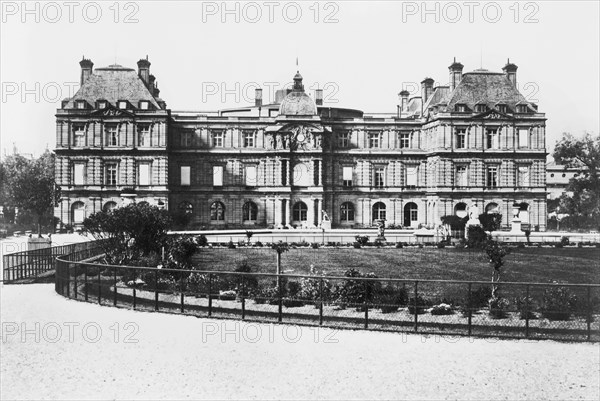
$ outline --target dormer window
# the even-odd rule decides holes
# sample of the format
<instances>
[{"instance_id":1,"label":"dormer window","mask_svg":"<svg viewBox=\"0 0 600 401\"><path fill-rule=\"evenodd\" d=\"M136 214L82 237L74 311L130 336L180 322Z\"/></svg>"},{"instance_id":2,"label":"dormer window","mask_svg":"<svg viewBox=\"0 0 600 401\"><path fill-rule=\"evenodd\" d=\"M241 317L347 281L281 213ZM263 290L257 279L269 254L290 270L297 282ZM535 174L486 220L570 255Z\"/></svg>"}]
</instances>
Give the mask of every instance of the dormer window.
<instances>
[{"instance_id":1,"label":"dormer window","mask_svg":"<svg viewBox=\"0 0 600 401\"><path fill-rule=\"evenodd\" d=\"M486 110L488 109L486 104L478 104L475 106L476 112L480 113L488 111Z\"/></svg>"},{"instance_id":2,"label":"dormer window","mask_svg":"<svg viewBox=\"0 0 600 401\"><path fill-rule=\"evenodd\" d=\"M517 108L517 112L520 113L528 113L529 111L529 109L527 105L518 105Z\"/></svg>"},{"instance_id":3,"label":"dormer window","mask_svg":"<svg viewBox=\"0 0 600 401\"><path fill-rule=\"evenodd\" d=\"M503 104L498 104L497 106L497 110L501 113L506 113L508 112L508 108L507 105Z\"/></svg>"},{"instance_id":4,"label":"dormer window","mask_svg":"<svg viewBox=\"0 0 600 401\"><path fill-rule=\"evenodd\" d=\"M123 109L123 110L127 109L127 102L125 101L118 101L118 107L119 109Z\"/></svg>"},{"instance_id":5,"label":"dormer window","mask_svg":"<svg viewBox=\"0 0 600 401\"><path fill-rule=\"evenodd\" d=\"M144 110L148 110L149 108L149 102L147 101L140 101L139 104L139 109Z\"/></svg>"},{"instance_id":6,"label":"dormer window","mask_svg":"<svg viewBox=\"0 0 600 401\"><path fill-rule=\"evenodd\" d=\"M84 109L86 108L86 104L85 100L80 100L76 101L75 105L77 109Z\"/></svg>"},{"instance_id":7,"label":"dormer window","mask_svg":"<svg viewBox=\"0 0 600 401\"><path fill-rule=\"evenodd\" d=\"M103 109L107 108L107 101L103 100L101 100L97 102L97 108L99 109Z\"/></svg>"},{"instance_id":8,"label":"dormer window","mask_svg":"<svg viewBox=\"0 0 600 401\"><path fill-rule=\"evenodd\" d=\"M466 105L462 104L458 104L456 105L455 106L455 111L463 113L467 111Z\"/></svg>"}]
</instances>

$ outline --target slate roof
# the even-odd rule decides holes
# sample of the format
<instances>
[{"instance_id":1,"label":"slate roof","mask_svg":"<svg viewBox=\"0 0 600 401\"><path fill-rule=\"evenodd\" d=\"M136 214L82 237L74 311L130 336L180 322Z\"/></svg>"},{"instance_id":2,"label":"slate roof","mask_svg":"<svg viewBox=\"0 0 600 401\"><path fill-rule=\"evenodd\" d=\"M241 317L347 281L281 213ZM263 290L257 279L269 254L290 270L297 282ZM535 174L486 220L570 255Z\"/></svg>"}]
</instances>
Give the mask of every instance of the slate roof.
<instances>
[{"instance_id":1,"label":"slate roof","mask_svg":"<svg viewBox=\"0 0 600 401\"><path fill-rule=\"evenodd\" d=\"M141 100L149 101L155 108L160 109L156 99L152 95L134 69L128 68L116 64L101 68L96 68L66 105L65 108L73 108L75 100L86 100L89 104L93 106L97 100L107 100L111 105L116 106L117 101L122 100L127 100L136 108Z\"/></svg>"},{"instance_id":2,"label":"slate roof","mask_svg":"<svg viewBox=\"0 0 600 401\"><path fill-rule=\"evenodd\" d=\"M439 86L435 88L434 87L434 91L427 101L424 106L424 110L426 110L430 107L438 104L447 102L450 91L449 87L445 86Z\"/></svg>"}]
</instances>

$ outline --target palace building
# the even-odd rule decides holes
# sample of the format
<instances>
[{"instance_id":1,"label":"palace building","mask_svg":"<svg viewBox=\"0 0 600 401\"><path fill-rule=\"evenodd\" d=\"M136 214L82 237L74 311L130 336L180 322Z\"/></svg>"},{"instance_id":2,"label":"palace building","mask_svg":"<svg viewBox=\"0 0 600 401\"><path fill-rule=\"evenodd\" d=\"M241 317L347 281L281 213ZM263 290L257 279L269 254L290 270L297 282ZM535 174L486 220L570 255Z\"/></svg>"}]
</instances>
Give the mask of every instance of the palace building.
<instances>
[{"instance_id":1,"label":"palace building","mask_svg":"<svg viewBox=\"0 0 600 401\"><path fill-rule=\"evenodd\" d=\"M190 214L190 228L319 227L325 215L334 228L372 227L377 219L384 219L388 227L430 227L440 224L442 215L466 215L469 206L476 205L481 212L502 212L504 225L508 227L516 202L521 220L542 232L546 226L546 173L545 116L517 90L517 65L508 62L499 73L481 69L463 73L463 65L455 61L449 67L449 85L436 85L430 77L421 82L421 96L412 96L406 91L400 92L396 112L371 114L355 109L330 107L323 103L323 90L315 90L314 98L305 91L302 76L296 73L292 87L278 91L273 103L263 104L262 90L257 88L254 105L210 113L171 111L161 98L147 58L139 61L137 70L116 65L94 69L91 60L81 60L81 88L57 110L56 180L63 194L54 214L65 224L78 225L87 215L132 201L143 202Z\"/></svg>"}]
</instances>

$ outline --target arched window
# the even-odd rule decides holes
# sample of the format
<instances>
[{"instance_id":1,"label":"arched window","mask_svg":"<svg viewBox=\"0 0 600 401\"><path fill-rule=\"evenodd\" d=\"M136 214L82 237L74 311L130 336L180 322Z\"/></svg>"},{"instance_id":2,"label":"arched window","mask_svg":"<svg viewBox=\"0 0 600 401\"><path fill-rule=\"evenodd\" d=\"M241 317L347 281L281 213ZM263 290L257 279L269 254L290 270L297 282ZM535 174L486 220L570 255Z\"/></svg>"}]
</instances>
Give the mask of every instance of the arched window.
<instances>
[{"instance_id":1,"label":"arched window","mask_svg":"<svg viewBox=\"0 0 600 401\"><path fill-rule=\"evenodd\" d=\"M242 208L242 220L245 221L256 221L257 219L258 208L256 204L251 201L245 202Z\"/></svg>"},{"instance_id":2,"label":"arched window","mask_svg":"<svg viewBox=\"0 0 600 401\"><path fill-rule=\"evenodd\" d=\"M490 214L499 213L499 208L498 204L491 202L493 203L489 203L485 208L485 212L486 214Z\"/></svg>"},{"instance_id":3,"label":"arched window","mask_svg":"<svg viewBox=\"0 0 600 401\"><path fill-rule=\"evenodd\" d=\"M529 223L529 205L524 202L519 204L519 212L518 217L521 222L527 224Z\"/></svg>"},{"instance_id":4,"label":"arched window","mask_svg":"<svg viewBox=\"0 0 600 401\"><path fill-rule=\"evenodd\" d=\"M298 186L310 186L311 184L308 168L306 165L307 164L299 163L294 166L293 171L293 185Z\"/></svg>"},{"instance_id":5,"label":"arched window","mask_svg":"<svg viewBox=\"0 0 600 401\"><path fill-rule=\"evenodd\" d=\"M116 202L112 201L111 201L104 203L103 210L105 212L109 212L117 207L117 206Z\"/></svg>"},{"instance_id":6,"label":"arched window","mask_svg":"<svg viewBox=\"0 0 600 401\"><path fill-rule=\"evenodd\" d=\"M307 213L308 209L305 203L301 201L295 203L292 209L292 219L295 221L307 221Z\"/></svg>"},{"instance_id":7,"label":"arched window","mask_svg":"<svg viewBox=\"0 0 600 401\"><path fill-rule=\"evenodd\" d=\"M225 212L225 207L223 203L219 201L216 201L211 204L210 210L211 216L211 220L216 221L222 221L224 220Z\"/></svg>"},{"instance_id":8,"label":"arched window","mask_svg":"<svg viewBox=\"0 0 600 401\"><path fill-rule=\"evenodd\" d=\"M78 224L83 222L85 218L85 206L83 202L77 201L79 202L75 202L72 206L72 223L74 224Z\"/></svg>"},{"instance_id":9,"label":"arched window","mask_svg":"<svg viewBox=\"0 0 600 401\"><path fill-rule=\"evenodd\" d=\"M386 206L383 202L378 202L373 205L372 210L372 221L380 219L385 220L386 218Z\"/></svg>"},{"instance_id":10,"label":"arched window","mask_svg":"<svg viewBox=\"0 0 600 401\"><path fill-rule=\"evenodd\" d=\"M184 213L187 214L193 214L193 206L190 202L186 201L182 201L179 205L179 210Z\"/></svg>"},{"instance_id":11,"label":"arched window","mask_svg":"<svg viewBox=\"0 0 600 401\"><path fill-rule=\"evenodd\" d=\"M404 207L404 226L408 227L415 226L418 221L418 209L417 205L413 202L408 202Z\"/></svg>"},{"instance_id":12,"label":"arched window","mask_svg":"<svg viewBox=\"0 0 600 401\"><path fill-rule=\"evenodd\" d=\"M347 222L354 221L355 219L355 210L354 205L350 202L343 202L340 208L340 220L343 222Z\"/></svg>"},{"instance_id":13,"label":"arched window","mask_svg":"<svg viewBox=\"0 0 600 401\"><path fill-rule=\"evenodd\" d=\"M459 202L455 207L455 215L460 218L463 218L467 216L467 205L463 202Z\"/></svg>"}]
</instances>

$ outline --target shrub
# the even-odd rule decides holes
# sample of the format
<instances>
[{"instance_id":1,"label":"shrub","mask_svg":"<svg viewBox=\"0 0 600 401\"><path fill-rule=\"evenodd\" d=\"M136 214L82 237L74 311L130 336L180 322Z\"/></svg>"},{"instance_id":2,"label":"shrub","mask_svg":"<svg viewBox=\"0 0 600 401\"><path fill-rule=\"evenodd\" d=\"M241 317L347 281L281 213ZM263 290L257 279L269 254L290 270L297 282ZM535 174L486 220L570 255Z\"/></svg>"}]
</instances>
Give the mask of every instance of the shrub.
<instances>
[{"instance_id":1,"label":"shrub","mask_svg":"<svg viewBox=\"0 0 600 401\"><path fill-rule=\"evenodd\" d=\"M488 239L488 236L481 226L469 226L468 230L467 243L468 248L476 248L480 249L484 247Z\"/></svg>"},{"instance_id":2,"label":"shrub","mask_svg":"<svg viewBox=\"0 0 600 401\"><path fill-rule=\"evenodd\" d=\"M189 269L192 265L192 256L197 252L198 247L194 239L189 236L177 236L173 237L170 237L167 242L168 255L168 259L174 262L175 268Z\"/></svg>"},{"instance_id":3,"label":"shrub","mask_svg":"<svg viewBox=\"0 0 600 401\"><path fill-rule=\"evenodd\" d=\"M268 303L269 304L274 305L278 304L279 300L279 293L275 280L270 286L262 287L258 288L253 296L255 303L260 304Z\"/></svg>"},{"instance_id":4,"label":"shrub","mask_svg":"<svg viewBox=\"0 0 600 401\"><path fill-rule=\"evenodd\" d=\"M415 298L413 297L409 299L407 303L408 307L409 313L413 314L421 314L425 313L425 309L431 305L431 302L420 295L418 295L416 299L416 307L415 304Z\"/></svg>"},{"instance_id":5,"label":"shrub","mask_svg":"<svg viewBox=\"0 0 600 401\"><path fill-rule=\"evenodd\" d=\"M510 304L506 298L500 297L495 298L491 298L488 303L489 305L489 315L493 318L505 318L507 315L507 310Z\"/></svg>"},{"instance_id":6,"label":"shrub","mask_svg":"<svg viewBox=\"0 0 600 401\"><path fill-rule=\"evenodd\" d=\"M359 249L361 248L361 244L358 242L354 242L353 245L354 248Z\"/></svg>"},{"instance_id":7,"label":"shrub","mask_svg":"<svg viewBox=\"0 0 600 401\"><path fill-rule=\"evenodd\" d=\"M236 247L236 246L231 239L227 244L227 248L231 249L235 249Z\"/></svg>"},{"instance_id":8,"label":"shrub","mask_svg":"<svg viewBox=\"0 0 600 401\"><path fill-rule=\"evenodd\" d=\"M220 290L219 293L219 299L222 300L235 300L237 295L236 292L237 291L231 290L224 290L226 291Z\"/></svg>"},{"instance_id":9,"label":"shrub","mask_svg":"<svg viewBox=\"0 0 600 401\"><path fill-rule=\"evenodd\" d=\"M515 298L515 303L517 310L519 313L520 319L536 319L537 317L533 311L535 309L534 300L532 297L527 297L524 296Z\"/></svg>"},{"instance_id":10,"label":"shrub","mask_svg":"<svg viewBox=\"0 0 600 401\"><path fill-rule=\"evenodd\" d=\"M577 297L573 294L571 292L568 287L555 286L551 286L544 291L542 302L540 309L543 317L552 320L569 320L571 313L575 308L577 304ZM557 284L559 283L553 280L552 284Z\"/></svg>"},{"instance_id":11,"label":"shrub","mask_svg":"<svg viewBox=\"0 0 600 401\"><path fill-rule=\"evenodd\" d=\"M422 248L421 249L425 246L421 243L419 243L418 246L418 248Z\"/></svg>"},{"instance_id":12,"label":"shrub","mask_svg":"<svg viewBox=\"0 0 600 401\"><path fill-rule=\"evenodd\" d=\"M471 293L471 308L482 308L488 306L488 302L492 296L492 291L490 286L481 286Z\"/></svg>"},{"instance_id":13,"label":"shrub","mask_svg":"<svg viewBox=\"0 0 600 401\"><path fill-rule=\"evenodd\" d=\"M454 310L451 305L444 303L440 303L442 304L434 305L431 310L432 311L430 311L432 315L449 315L454 313Z\"/></svg>"},{"instance_id":14,"label":"shrub","mask_svg":"<svg viewBox=\"0 0 600 401\"><path fill-rule=\"evenodd\" d=\"M260 241L256 241L254 244L255 247L263 247L263 243Z\"/></svg>"},{"instance_id":15,"label":"shrub","mask_svg":"<svg viewBox=\"0 0 600 401\"><path fill-rule=\"evenodd\" d=\"M321 294L321 280L323 281L323 285L322 294L323 300L329 300L331 296L331 285L329 281L325 279L317 278L307 278L305 277L300 280L300 285L299 296L303 299L309 301L319 301ZM311 265L309 274L315 276L323 276L323 272L317 271L313 264Z\"/></svg>"},{"instance_id":16,"label":"shrub","mask_svg":"<svg viewBox=\"0 0 600 401\"><path fill-rule=\"evenodd\" d=\"M445 248L445 244L444 242L440 242L436 244L437 248L441 248L439 249Z\"/></svg>"},{"instance_id":17,"label":"shrub","mask_svg":"<svg viewBox=\"0 0 600 401\"><path fill-rule=\"evenodd\" d=\"M369 241L369 237L364 235L356 235L355 238L356 242L362 246L366 246Z\"/></svg>"},{"instance_id":18,"label":"shrub","mask_svg":"<svg viewBox=\"0 0 600 401\"><path fill-rule=\"evenodd\" d=\"M312 249L317 249L321 246L320 245L319 243L313 242L314 243L310 243L312 244L310 245Z\"/></svg>"},{"instance_id":19,"label":"shrub","mask_svg":"<svg viewBox=\"0 0 600 401\"><path fill-rule=\"evenodd\" d=\"M570 244L570 241L568 237L567 236L563 236L562 238L561 236L560 244L561 242L562 246L566 246Z\"/></svg>"},{"instance_id":20,"label":"shrub","mask_svg":"<svg viewBox=\"0 0 600 401\"><path fill-rule=\"evenodd\" d=\"M203 234L200 235L196 237L196 242L198 246L203 247L207 246L208 245L208 241L206 236Z\"/></svg>"},{"instance_id":21,"label":"shrub","mask_svg":"<svg viewBox=\"0 0 600 401\"><path fill-rule=\"evenodd\" d=\"M377 303L382 313L391 313L397 311L401 305L405 305L408 297L405 289L401 287L402 288L396 288L392 285L388 284L377 292L375 296L375 303Z\"/></svg>"},{"instance_id":22,"label":"shrub","mask_svg":"<svg viewBox=\"0 0 600 401\"><path fill-rule=\"evenodd\" d=\"M141 278L146 284L147 288L150 290L166 291L176 289L176 282L170 275L166 275L159 271L158 273L154 271L147 271L144 273L142 273Z\"/></svg>"},{"instance_id":23,"label":"shrub","mask_svg":"<svg viewBox=\"0 0 600 401\"><path fill-rule=\"evenodd\" d=\"M258 281L256 277L251 275L245 276L236 276L237 283L236 290L239 296L243 297L247 297L254 292L258 286ZM247 260L243 260L242 262L237 265L234 271L240 273L252 273L252 267Z\"/></svg>"},{"instance_id":24,"label":"shrub","mask_svg":"<svg viewBox=\"0 0 600 401\"><path fill-rule=\"evenodd\" d=\"M397 249L403 248L403 246L402 242L398 242L395 244L395 248L399 248Z\"/></svg>"},{"instance_id":25,"label":"shrub","mask_svg":"<svg viewBox=\"0 0 600 401\"><path fill-rule=\"evenodd\" d=\"M344 274L344 276L349 278L336 286L333 296L339 304L343 306L348 305L357 305L365 303L372 303L375 295L380 289L381 283L377 281L370 281L354 280L350 278L378 278L374 273L363 274L355 269L348 269ZM362 310L364 306L360 305L357 309Z\"/></svg>"},{"instance_id":26,"label":"shrub","mask_svg":"<svg viewBox=\"0 0 600 401\"><path fill-rule=\"evenodd\" d=\"M583 243L582 242L578 242L577 245L578 248L582 248L583 247Z\"/></svg>"}]
</instances>

